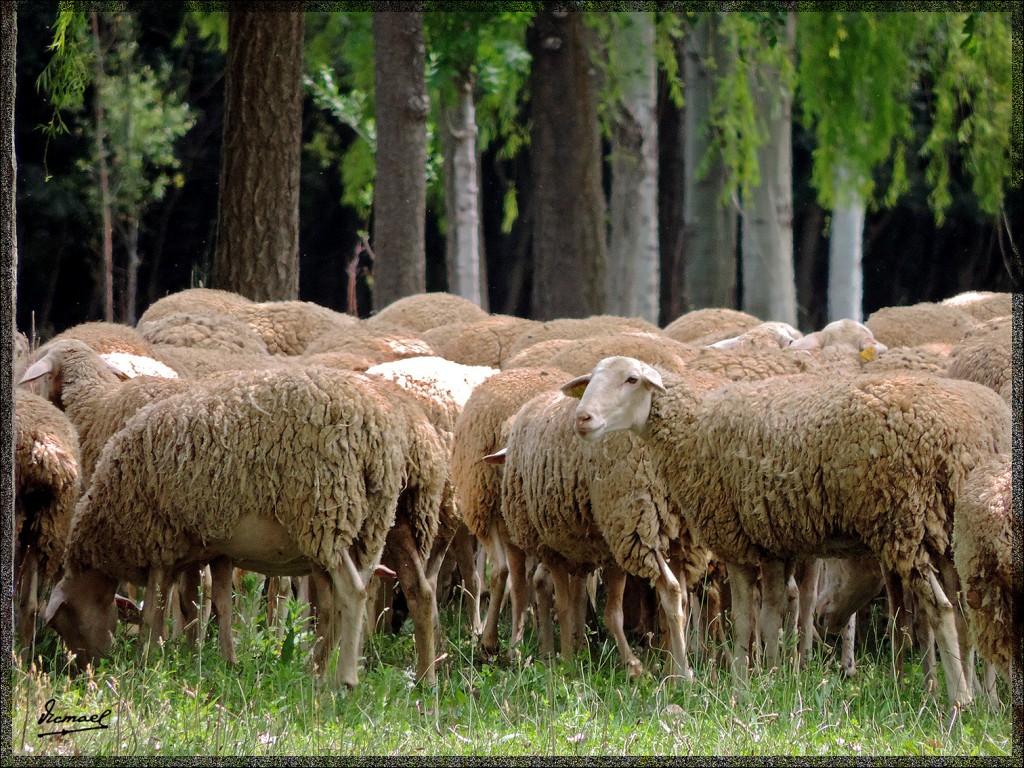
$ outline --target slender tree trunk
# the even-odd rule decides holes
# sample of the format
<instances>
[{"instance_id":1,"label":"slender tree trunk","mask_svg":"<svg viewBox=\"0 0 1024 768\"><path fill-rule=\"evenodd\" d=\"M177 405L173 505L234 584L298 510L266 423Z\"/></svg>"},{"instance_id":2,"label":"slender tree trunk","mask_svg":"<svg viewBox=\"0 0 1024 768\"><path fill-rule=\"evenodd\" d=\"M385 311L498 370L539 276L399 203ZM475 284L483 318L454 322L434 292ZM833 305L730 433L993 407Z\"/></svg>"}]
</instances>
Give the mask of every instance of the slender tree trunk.
<instances>
[{"instance_id":1,"label":"slender tree trunk","mask_svg":"<svg viewBox=\"0 0 1024 768\"><path fill-rule=\"evenodd\" d=\"M299 185L301 146L303 39L303 13L250 10L259 6L231 6L228 17L228 48L226 68L224 125L215 250L212 279L214 287L234 291L257 301L299 298Z\"/></svg>"},{"instance_id":2,"label":"slender tree trunk","mask_svg":"<svg viewBox=\"0 0 1024 768\"><path fill-rule=\"evenodd\" d=\"M476 140L477 132L472 77L456 81L457 101L453 108L441 105L441 129L446 172L446 260L448 275L448 291L481 306L479 193Z\"/></svg>"},{"instance_id":3,"label":"slender tree trunk","mask_svg":"<svg viewBox=\"0 0 1024 768\"><path fill-rule=\"evenodd\" d=\"M594 82L594 69L589 59L589 46L582 12L542 11L536 14L526 37L532 60L530 87L532 121L531 134L531 159L535 197L533 240L534 264L531 303L531 316L543 320L559 317L583 317L602 312L606 265L605 201L601 183L601 147Z\"/></svg>"},{"instance_id":4,"label":"slender tree trunk","mask_svg":"<svg viewBox=\"0 0 1024 768\"><path fill-rule=\"evenodd\" d=\"M139 235L139 218L133 218L129 223L127 243L127 261L125 291L125 308L124 323L134 326L137 321L138 274L140 265L140 260L138 251Z\"/></svg>"},{"instance_id":5,"label":"slender tree trunk","mask_svg":"<svg viewBox=\"0 0 1024 768\"><path fill-rule=\"evenodd\" d=\"M613 119L610 212L611 224L605 311L624 316L639 316L657 325L659 317L660 267L659 263L657 174L658 144L656 113L657 89L657 71L654 53L654 17L652 12L614 14L615 24L612 44L618 55L622 96Z\"/></svg>"},{"instance_id":6,"label":"slender tree trunk","mask_svg":"<svg viewBox=\"0 0 1024 768\"><path fill-rule=\"evenodd\" d=\"M659 246L661 261L661 313L659 325L663 327L684 312L684 303L682 258L684 237L683 206L684 192L683 147L683 111L672 102L668 89L667 77L659 91L658 121L658 176ZM678 40L673 44L680 73L683 69L684 55L682 41Z\"/></svg>"},{"instance_id":7,"label":"slender tree trunk","mask_svg":"<svg viewBox=\"0 0 1024 768\"><path fill-rule=\"evenodd\" d=\"M10 533L15 500L14 485L14 471L15 435L13 414L15 386L14 377L13 341L16 328L16 285L17 265L16 206L17 172L14 140L17 43L17 4L4 2L0 7L0 138L0 253L0 304L3 308L0 318L0 395L5 416L0 422L0 464L3 468L0 478L0 506L4 511L5 525ZM14 535L2 536L4 549L0 577L4 625L13 628L13 589Z\"/></svg>"},{"instance_id":8,"label":"slender tree trunk","mask_svg":"<svg viewBox=\"0 0 1024 768\"><path fill-rule=\"evenodd\" d=\"M797 321L793 245L793 230L791 124L791 93L778 88L779 74L777 68L764 65L761 75L751 87L756 113L768 128L768 141L757 151L761 182L752 192L751 199L745 201L741 247L743 271L743 310L766 321L783 321L795 326ZM780 44L792 52L795 41L795 16L790 12Z\"/></svg>"},{"instance_id":9,"label":"slender tree trunk","mask_svg":"<svg viewBox=\"0 0 1024 768\"><path fill-rule=\"evenodd\" d=\"M684 92L686 96L684 111L684 214L685 230L684 247L685 291L687 310L709 307L735 308L736 304L736 260L737 216L733 207L721 202L726 183L725 166L718 160L713 161L706 174L699 178L697 171L705 156L709 145L708 122L715 87L714 82L715 71L708 66L708 58L715 62L719 71L726 66L724 49L715 12L700 14L686 38L684 70Z\"/></svg>"},{"instance_id":10,"label":"slender tree trunk","mask_svg":"<svg viewBox=\"0 0 1024 768\"><path fill-rule=\"evenodd\" d=\"M377 144L374 202L374 270L373 307L378 310L402 297L425 291L426 141L426 123L429 112L429 99L425 83L425 48L422 12L373 12L373 32L375 44L375 69Z\"/></svg>"},{"instance_id":11,"label":"slender tree trunk","mask_svg":"<svg viewBox=\"0 0 1024 768\"><path fill-rule=\"evenodd\" d=\"M862 252L865 212L865 204L861 197L852 191L856 185L850 183L849 171L840 165L836 174L836 200L846 201L836 205L832 212L830 240L827 320L831 322L839 319L848 318L860 321L862 317L863 287L862 262Z\"/></svg>"},{"instance_id":12,"label":"slender tree trunk","mask_svg":"<svg viewBox=\"0 0 1024 768\"><path fill-rule=\"evenodd\" d=\"M102 231L101 253L104 318L108 323L114 320L113 302L113 277L112 204L107 163L105 119L101 88L97 88L95 95L95 136L100 192L100 207ZM96 50L95 62L97 83L102 83L105 78L104 63L104 49L99 27L98 14L93 11L91 18Z\"/></svg>"}]
</instances>

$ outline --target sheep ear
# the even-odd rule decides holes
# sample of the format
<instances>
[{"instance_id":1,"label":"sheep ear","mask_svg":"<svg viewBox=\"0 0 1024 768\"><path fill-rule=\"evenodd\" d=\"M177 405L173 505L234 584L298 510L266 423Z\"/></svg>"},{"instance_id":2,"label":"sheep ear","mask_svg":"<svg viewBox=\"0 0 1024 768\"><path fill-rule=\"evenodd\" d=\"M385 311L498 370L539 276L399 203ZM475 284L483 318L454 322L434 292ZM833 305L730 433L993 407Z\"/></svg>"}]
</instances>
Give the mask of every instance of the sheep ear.
<instances>
[{"instance_id":1,"label":"sheep ear","mask_svg":"<svg viewBox=\"0 0 1024 768\"><path fill-rule=\"evenodd\" d=\"M19 385L35 381L51 374L53 370L53 360L47 355L42 358L31 365L25 370L18 382Z\"/></svg>"},{"instance_id":2,"label":"sheep ear","mask_svg":"<svg viewBox=\"0 0 1024 768\"><path fill-rule=\"evenodd\" d=\"M726 350L738 346L741 342L741 337L737 336L710 344L704 346L707 348L711 348L721 350Z\"/></svg>"},{"instance_id":3,"label":"sheep ear","mask_svg":"<svg viewBox=\"0 0 1024 768\"><path fill-rule=\"evenodd\" d=\"M141 623L141 610L134 601L127 597L117 594L115 597L115 602L118 614L118 620L125 623Z\"/></svg>"},{"instance_id":4,"label":"sheep ear","mask_svg":"<svg viewBox=\"0 0 1024 768\"><path fill-rule=\"evenodd\" d=\"M647 364L642 364L643 381L648 388L656 389L662 392L666 391L661 375L654 367Z\"/></svg>"},{"instance_id":5,"label":"sheep ear","mask_svg":"<svg viewBox=\"0 0 1024 768\"><path fill-rule=\"evenodd\" d=\"M52 627L55 619L61 609L65 607L67 602L67 597L64 591L62 581L54 587L49 601L46 607L43 618L46 625Z\"/></svg>"},{"instance_id":6,"label":"sheep ear","mask_svg":"<svg viewBox=\"0 0 1024 768\"><path fill-rule=\"evenodd\" d=\"M482 458L482 461L493 464L504 464L506 459L507 447L494 453L487 455Z\"/></svg>"},{"instance_id":7,"label":"sheep ear","mask_svg":"<svg viewBox=\"0 0 1024 768\"><path fill-rule=\"evenodd\" d=\"M803 350L807 351L811 350L820 349L822 346L821 336L817 333L811 333L800 339L794 340L789 346L790 349Z\"/></svg>"},{"instance_id":8,"label":"sheep ear","mask_svg":"<svg viewBox=\"0 0 1024 768\"><path fill-rule=\"evenodd\" d=\"M378 578L397 579L397 573L383 564L378 564L374 571L374 575L378 577Z\"/></svg>"},{"instance_id":9,"label":"sheep ear","mask_svg":"<svg viewBox=\"0 0 1024 768\"><path fill-rule=\"evenodd\" d=\"M577 399L581 399L585 390L591 379L591 374L586 374L577 377L562 385L561 390L564 395Z\"/></svg>"}]
</instances>

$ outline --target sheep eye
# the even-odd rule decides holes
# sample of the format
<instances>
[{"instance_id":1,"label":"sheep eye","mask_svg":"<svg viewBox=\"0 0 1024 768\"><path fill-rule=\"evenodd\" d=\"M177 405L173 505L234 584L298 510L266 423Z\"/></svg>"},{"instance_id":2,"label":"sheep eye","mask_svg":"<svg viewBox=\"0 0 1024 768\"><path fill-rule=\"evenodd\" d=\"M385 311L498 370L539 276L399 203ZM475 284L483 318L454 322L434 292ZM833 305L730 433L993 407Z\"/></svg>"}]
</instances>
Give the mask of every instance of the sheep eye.
<instances>
[{"instance_id":1,"label":"sheep eye","mask_svg":"<svg viewBox=\"0 0 1024 768\"><path fill-rule=\"evenodd\" d=\"M628 384L634 384L638 383L639 380L637 376L634 375L627 377L626 382Z\"/></svg>"}]
</instances>

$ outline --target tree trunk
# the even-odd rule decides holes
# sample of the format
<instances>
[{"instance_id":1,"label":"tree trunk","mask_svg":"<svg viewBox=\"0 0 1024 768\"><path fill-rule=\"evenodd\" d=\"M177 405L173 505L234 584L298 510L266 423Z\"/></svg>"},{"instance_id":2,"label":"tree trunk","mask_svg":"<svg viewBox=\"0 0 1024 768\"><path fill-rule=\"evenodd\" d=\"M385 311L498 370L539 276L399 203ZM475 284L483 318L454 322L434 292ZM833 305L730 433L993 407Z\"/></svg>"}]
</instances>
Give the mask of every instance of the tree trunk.
<instances>
[{"instance_id":1,"label":"tree trunk","mask_svg":"<svg viewBox=\"0 0 1024 768\"><path fill-rule=\"evenodd\" d=\"M124 322L132 326L136 325L137 319L138 276L140 261L138 250L139 236L139 221L136 217L129 222L127 237L127 265L126 270L124 306L125 304Z\"/></svg>"},{"instance_id":2,"label":"tree trunk","mask_svg":"<svg viewBox=\"0 0 1024 768\"><path fill-rule=\"evenodd\" d=\"M215 251L212 279L214 287L238 292L256 301L298 299L299 280L299 187L301 143L303 40L303 12L262 12L232 5L228 17L228 47L225 82L224 123Z\"/></svg>"},{"instance_id":3,"label":"tree trunk","mask_svg":"<svg viewBox=\"0 0 1024 768\"><path fill-rule=\"evenodd\" d=\"M542 11L535 15L527 36L528 49L532 56L530 83L531 115L531 160L535 198L533 240L534 264L531 303L531 316L544 321L559 317L583 317L602 312L606 264L605 200L601 184L601 149L592 66L590 60L582 12Z\"/></svg>"},{"instance_id":4,"label":"tree trunk","mask_svg":"<svg viewBox=\"0 0 1024 768\"><path fill-rule=\"evenodd\" d=\"M855 185L850 183L848 170L840 165L836 173L836 201L845 201L836 205L832 212L830 239L827 322L845 318L861 321L863 293L862 252L865 211L865 204L860 195L854 192Z\"/></svg>"},{"instance_id":5,"label":"tree trunk","mask_svg":"<svg viewBox=\"0 0 1024 768\"><path fill-rule=\"evenodd\" d=\"M655 34L653 12L614 14L616 24L612 44L618 55L622 97L613 118L610 211L611 228L608 255L608 274L605 311L613 314L641 317L657 325L659 318L660 275L658 229L657 182L658 139L656 117L657 71L654 53Z\"/></svg>"},{"instance_id":6,"label":"tree trunk","mask_svg":"<svg viewBox=\"0 0 1024 768\"><path fill-rule=\"evenodd\" d=\"M793 216L792 187L791 112L792 93L778 88L779 73L777 68L763 65L756 82L752 84L752 95L757 116L768 128L768 141L757 151L761 182L752 192L750 199L745 201L741 247L743 275L743 310L766 321L781 321L795 326L797 322L792 220ZM784 37L778 41L791 53L795 42L795 17L791 11L786 22Z\"/></svg>"},{"instance_id":7,"label":"tree trunk","mask_svg":"<svg viewBox=\"0 0 1024 768\"><path fill-rule=\"evenodd\" d=\"M683 110L672 102L669 92L667 76L662 76L659 91L658 116L658 183L659 239L661 283L661 312L659 325L663 327L683 313L683 287L682 254L684 234L683 209L684 186L683 153ZM683 46L681 40L676 40L674 46L676 58L681 72L683 67Z\"/></svg>"},{"instance_id":8,"label":"tree trunk","mask_svg":"<svg viewBox=\"0 0 1024 768\"><path fill-rule=\"evenodd\" d=\"M375 85L377 137L376 176L374 195L374 232L373 307L378 310L400 298L425 291L426 141L426 123L429 112L429 100L425 83L425 48L422 12L373 12L373 31L375 46Z\"/></svg>"},{"instance_id":9,"label":"tree trunk","mask_svg":"<svg viewBox=\"0 0 1024 768\"><path fill-rule=\"evenodd\" d=\"M442 140L446 173L446 261L448 276L448 291L481 306L479 193L476 140L477 132L472 77L456 81L457 101L452 109L443 104L440 111Z\"/></svg>"},{"instance_id":10,"label":"tree trunk","mask_svg":"<svg viewBox=\"0 0 1024 768\"><path fill-rule=\"evenodd\" d=\"M713 162L705 175L698 179L697 171L709 147L708 122L715 87L714 78L715 71L708 66L707 59L716 62L717 70L726 68L725 55L715 13L702 13L691 28L685 42L684 89L686 100L684 111L684 244L683 253L686 306L688 310L710 307L734 308L736 304L736 257L737 217L733 207L721 202L726 183L726 169L718 159Z\"/></svg>"},{"instance_id":11,"label":"tree trunk","mask_svg":"<svg viewBox=\"0 0 1024 768\"><path fill-rule=\"evenodd\" d=\"M103 289L104 320L111 323L114 319L113 300L113 254L112 231L112 203L107 163L104 107L101 95L101 89L97 87L95 95L95 136L100 192L100 207L102 230L101 261L101 278ZM91 16L96 49L95 63L97 84L105 79L104 64L104 49L99 28L98 14L94 11Z\"/></svg>"}]
</instances>

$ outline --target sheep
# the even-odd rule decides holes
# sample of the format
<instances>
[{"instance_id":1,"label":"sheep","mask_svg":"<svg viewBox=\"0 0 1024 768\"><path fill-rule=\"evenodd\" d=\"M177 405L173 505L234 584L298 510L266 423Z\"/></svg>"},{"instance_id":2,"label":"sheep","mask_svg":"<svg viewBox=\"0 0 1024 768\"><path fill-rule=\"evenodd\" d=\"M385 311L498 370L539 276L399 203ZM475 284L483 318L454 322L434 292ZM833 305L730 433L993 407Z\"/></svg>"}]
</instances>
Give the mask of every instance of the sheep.
<instances>
[{"instance_id":1,"label":"sheep","mask_svg":"<svg viewBox=\"0 0 1024 768\"><path fill-rule=\"evenodd\" d=\"M555 389L569 375L563 371L531 368L517 368L493 375L475 388L455 423L452 443L451 476L458 509L463 522L484 548L491 563L490 600L480 640L484 652L495 653L498 648L498 619L507 581L509 581L513 620L511 647L522 641L527 594L525 554L509 541L501 514L501 472L483 461L482 457L494 453L503 445L502 428L506 420L513 416L525 402L538 393Z\"/></svg>"},{"instance_id":2,"label":"sheep","mask_svg":"<svg viewBox=\"0 0 1024 768\"><path fill-rule=\"evenodd\" d=\"M1008 405L1012 405L1012 377L1011 370L1012 348L1012 336L1011 317L1002 317L987 321L969 333L965 339L953 347L945 375L951 378L973 381L986 386L998 393Z\"/></svg>"},{"instance_id":3,"label":"sheep","mask_svg":"<svg viewBox=\"0 0 1024 768\"><path fill-rule=\"evenodd\" d=\"M986 458L975 467L957 498L952 536L953 559L963 592L971 638L984 659L994 664L1006 681L1010 682L1018 653L1020 620L1013 581L1012 541L1015 535L1019 537L1020 530L1011 530L1021 522L1012 515L1011 500L1012 470L1009 454ZM989 696L994 698L993 680L988 683Z\"/></svg>"},{"instance_id":4,"label":"sheep","mask_svg":"<svg viewBox=\"0 0 1024 768\"><path fill-rule=\"evenodd\" d=\"M853 649L856 625L856 613L868 601L878 595L885 588L885 578L878 561L874 556L845 558L824 558L819 589L816 598L815 612L816 618L826 630L841 633L842 645L840 666L847 677L856 676L856 670Z\"/></svg>"},{"instance_id":5,"label":"sheep","mask_svg":"<svg viewBox=\"0 0 1024 768\"><path fill-rule=\"evenodd\" d=\"M661 332L680 342L705 345L735 336L761 323L761 320L747 313L725 308L705 308L683 314L667 325Z\"/></svg>"},{"instance_id":6,"label":"sheep","mask_svg":"<svg viewBox=\"0 0 1024 768\"><path fill-rule=\"evenodd\" d=\"M30 342L25 334L17 330L14 335L13 358L13 366L14 380L17 381L25 367L28 365L32 354Z\"/></svg>"},{"instance_id":7,"label":"sheep","mask_svg":"<svg viewBox=\"0 0 1024 768\"><path fill-rule=\"evenodd\" d=\"M607 585L606 621L630 675L640 674L643 666L633 654L624 635L622 599L627 573L653 582L666 615L674 673L685 679L693 678L686 658L685 637L686 585L707 573L708 552L692 546L680 515L667 500L664 485L655 472L646 448L631 434L618 434L596 444L585 444L574 438L573 419L577 401L557 391L538 394L521 407L516 415L507 439L501 510L511 541L526 553L534 553L553 576L561 633L563 658L570 659L582 628L577 579L601 566Z\"/></svg>"},{"instance_id":8,"label":"sheep","mask_svg":"<svg viewBox=\"0 0 1024 768\"><path fill-rule=\"evenodd\" d=\"M496 368L501 368L509 356L509 350L514 340L528 330L540 325L538 321L503 315L494 315L482 320L440 326L425 331L421 334L424 341L432 347L439 356L467 365L484 365Z\"/></svg>"},{"instance_id":9,"label":"sheep","mask_svg":"<svg viewBox=\"0 0 1024 768\"><path fill-rule=\"evenodd\" d=\"M528 329L517 337L509 349L509 355L513 356L536 343L554 339L579 339L631 331L635 332L660 333L660 328L639 317L632 318L610 315L595 315L585 318L561 318L541 323Z\"/></svg>"},{"instance_id":10,"label":"sheep","mask_svg":"<svg viewBox=\"0 0 1024 768\"><path fill-rule=\"evenodd\" d=\"M165 345L177 347L200 348L259 355L269 355L264 339L245 321L228 314L212 312L201 313L191 312L177 312L160 317L155 320L139 323L138 328L141 335L152 345Z\"/></svg>"},{"instance_id":11,"label":"sheep","mask_svg":"<svg viewBox=\"0 0 1024 768\"><path fill-rule=\"evenodd\" d=\"M517 368L539 368L550 367L550 361L555 355L571 346L577 340L571 339L548 339L528 346L509 356L502 365L502 370L509 370Z\"/></svg>"},{"instance_id":12,"label":"sheep","mask_svg":"<svg viewBox=\"0 0 1024 768\"><path fill-rule=\"evenodd\" d=\"M78 435L68 418L47 400L26 390L16 388L14 399L14 460L15 516L14 520L16 617L19 640L27 659L35 631L39 595L49 585L53 583L60 570L69 525L80 491Z\"/></svg>"},{"instance_id":13,"label":"sheep","mask_svg":"<svg viewBox=\"0 0 1024 768\"><path fill-rule=\"evenodd\" d=\"M131 326L105 322L87 322L72 327L56 335L37 350L33 357L38 360L52 345L61 343L69 339L79 340L95 351L112 366L121 378L130 378L140 375L145 375L175 378L177 373L153 357L151 345Z\"/></svg>"},{"instance_id":14,"label":"sheep","mask_svg":"<svg viewBox=\"0 0 1024 768\"><path fill-rule=\"evenodd\" d=\"M970 291L943 300L940 304L956 307L968 313L980 321L986 321L997 317L1012 315L1012 293L1006 292L999 293Z\"/></svg>"},{"instance_id":15,"label":"sheep","mask_svg":"<svg viewBox=\"0 0 1024 768\"><path fill-rule=\"evenodd\" d=\"M418 334L433 328L464 322L472 322L487 319L488 313L470 301L454 294L439 292L413 294L397 300L382 308L366 320L367 326L380 330L390 330L390 326L398 326L413 334Z\"/></svg>"},{"instance_id":16,"label":"sheep","mask_svg":"<svg viewBox=\"0 0 1024 768\"><path fill-rule=\"evenodd\" d=\"M138 320L137 327L175 313L206 313L233 314L237 308L253 304L252 300L237 293L218 289L198 288L189 288L161 298L150 305Z\"/></svg>"},{"instance_id":17,"label":"sheep","mask_svg":"<svg viewBox=\"0 0 1024 768\"><path fill-rule=\"evenodd\" d=\"M687 512L696 537L727 563L736 611L736 657L741 663L748 658L750 592L756 565L770 574L780 569L779 558L873 551L886 569L895 570L920 602L938 639L950 703L956 707L971 702L960 660L954 612L946 593L953 587L941 562L948 555L954 503L971 468L984 457L1009 448L1009 414L1005 403L984 387L949 388L939 379L910 375L838 377L785 376L752 383L730 383L711 389L695 376L664 374L638 360L614 356L599 362L592 373L564 384L563 391L580 396L574 428L583 440L594 440L614 430L633 429L647 441L676 501ZM1000 414L997 428L978 415L983 410ZM776 650L770 643L765 656L773 661Z\"/></svg>"},{"instance_id":18,"label":"sheep","mask_svg":"<svg viewBox=\"0 0 1024 768\"><path fill-rule=\"evenodd\" d=\"M737 336L720 340L704 345L718 350L753 350L762 348L775 349L785 349L804 336L800 331L785 322L771 321L753 326Z\"/></svg>"},{"instance_id":19,"label":"sheep","mask_svg":"<svg viewBox=\"0 0 1024 768\"><path fill-rule=\"evenodd\" d=\"M140 411L106 444L89 487L77 505L65 552L65 574L47 605L46 618L83 665L109 652L115 627L114 588L119 580L147 583L154 596L189 564L235 562L250 570L283 575L311 574L320 598L318 661L326 662L335 647L340 651L334 677L336 685L356 686L361 617L365 607L367 580L378 565L387 532L394 522L404 471L400 414L393 402L362 376L315 366L237 374L214 384L159 401ZM219 616L230 614L230 592L213 596ZM144 622L153 628L159 600L146 600Z\"/></svg>"},{"instance_id":20,"label":"sheep","mask_svg":"<svg viewBox=\"0 0 1024 768\"><path fill-rule=\"evenodd\" d=\"M152 354L160 361L172 369L181 379L197 379L219 373L233 371L247 371L274 368L290 367L291 360L282 356L272 356L268 353L257 353L237 352L199 347L182 347L155 343L152 347ZM310 363L315 361L303 359Z\"/></svg>"},{"instance_id":21,"label":"sheep","mask_svg":"<svg viewBox=\"0 0 1024 768\"><path fill-rule=\"evenodd\" d=\"M405 331L386 331L371 325L366 321L360 321L350 326L323 334L310 342L303 355L307 360L318 354L343 352L365 357L377 363L381 363L410 357L435 355L434 350L427 342Z\"/></svg>"},{"instance_id":22,"label":"sheep","mask_svg":"<svg viewBox=\"0 0 1024 768\"><path fill-rule=\"evenodd\" d=\"M627 332L575 340L556 351L547 361L546 365L577 375L590 371L600 359L617 354L627 355L674 370L681 370L685 363L700 353L697 348L675 341L659 333Z\"/></svg>"},{"instance_id":23,"label":"sheep","mask_svg":"<svg viewBox=\"0 0 1024 768\"><path fill-rule=\"evenodd\" d=\"M923 302L913 305L881 308L870 315L864 323L879 341L890 347L905 346L915 346L938 343L952 345L961 340L966 333L978 325L978 321L964 310L955 306Z\"/></svg>"},{"instance_id":24,"label":"sheep","mask_svg":"<svg viewBox=\"0 0 1024 768\"><path fill-rule=\"evenodd\" d=\"M268 351L273 355L301 355L312 341L325 334L345 330L358 324L358 319L311 302L299 301L268 301L240 306L232 311L232 315L244 321L262 337Z\"/></svg>"}]
</instances>

